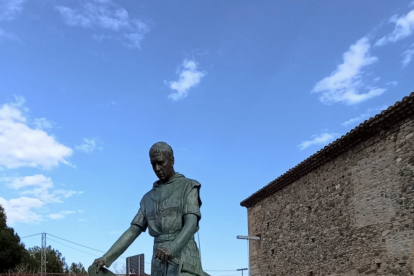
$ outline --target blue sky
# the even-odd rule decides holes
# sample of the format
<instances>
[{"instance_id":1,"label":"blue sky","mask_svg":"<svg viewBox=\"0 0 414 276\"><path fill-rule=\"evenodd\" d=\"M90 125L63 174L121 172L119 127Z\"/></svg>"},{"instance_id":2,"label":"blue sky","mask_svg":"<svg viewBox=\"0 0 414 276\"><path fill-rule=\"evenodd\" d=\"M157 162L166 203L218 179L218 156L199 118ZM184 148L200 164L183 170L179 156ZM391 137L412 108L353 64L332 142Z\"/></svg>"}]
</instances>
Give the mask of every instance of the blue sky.
<instances>
[{"instance_id":1,"label":"blue sky","mask_svg":"<svg viewBox=\"0 0 414 276\"><path fill-rule=\"evenodd\" d=\"M22 236L44 232L97 249L106 251L128 226L138 209L140 200L156 179L149 162L148 149L156 141L166 141L175 149L176 171L201 182L202 214L200 234L203 267L214 275L239 275L234 270L247 266L247 244L235 236L247 234L247 211L238 203L265 185L365 120L398 101L414 90L414 2L377 0L317 1L154 1L0 0L0 203L5 207L9 224ZM69 262L80 262L89 265L99 253L50 237L47 243L62 252ZM145 252L148 262L152 252L152 238L146 232L125 252L124 257ZM24 239L26 246L40 245L40 235ZM83 253L67 246L87 252Z\"/></svg>"}]
</instances>

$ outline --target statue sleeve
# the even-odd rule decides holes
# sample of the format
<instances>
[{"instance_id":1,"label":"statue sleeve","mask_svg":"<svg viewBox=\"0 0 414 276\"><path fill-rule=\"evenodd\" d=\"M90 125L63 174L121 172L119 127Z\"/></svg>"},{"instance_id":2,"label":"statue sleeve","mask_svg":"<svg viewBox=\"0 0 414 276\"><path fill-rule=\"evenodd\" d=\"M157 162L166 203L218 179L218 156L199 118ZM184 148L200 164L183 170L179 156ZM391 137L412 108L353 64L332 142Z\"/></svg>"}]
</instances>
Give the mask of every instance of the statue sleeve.
<instances>
[{"instance_id":1,"label":"statue sleeve","mask_svg":"<svg viewBox=\"0 0 414 276\"><path fill-rule=\"evenodd\" d=\"M147 221L143 213L141 208L140 208L137 214L134 218L131 223L131 225L135 225L141 228L143 232L145 232L148 226Z\"/></svg>"},{"instance_id":2,"label":"statue sleeve","mask_svg":"<svg viewBox=\"0 0 414 276\"><path fill-rule=\"evenodd\" d=\"M192 186L186 197L184 202L184 206L183 215L189 214L193 214L197 216L199 221L201 218L200 208L201 202L199 194L200 184L197 185L192 185Z\"/></svg>"}]
</instances>

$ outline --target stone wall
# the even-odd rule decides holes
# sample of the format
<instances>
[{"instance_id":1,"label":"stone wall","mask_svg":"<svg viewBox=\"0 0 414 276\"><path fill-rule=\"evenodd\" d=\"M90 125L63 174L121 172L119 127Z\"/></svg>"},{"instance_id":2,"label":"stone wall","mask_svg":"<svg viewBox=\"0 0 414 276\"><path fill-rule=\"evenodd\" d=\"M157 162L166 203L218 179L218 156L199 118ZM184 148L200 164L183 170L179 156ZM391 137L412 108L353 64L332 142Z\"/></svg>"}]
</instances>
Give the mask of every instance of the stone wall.
<instances>
[{"instance_id":1,"label":"stone wall","mask_svg":"<svg viewBox=\"0 0 414 276\"><path fill-rule=\"evenodd\" d=\"M353 275L414 275L414 123L414 118L410 117L388 131L383 131L376 136L360 143L335 159L323 165L281 190L248 208L249 235L261 236L261 241L250 241L250 267L252 276L295 275Z\"/></svg>"}]
</instances>

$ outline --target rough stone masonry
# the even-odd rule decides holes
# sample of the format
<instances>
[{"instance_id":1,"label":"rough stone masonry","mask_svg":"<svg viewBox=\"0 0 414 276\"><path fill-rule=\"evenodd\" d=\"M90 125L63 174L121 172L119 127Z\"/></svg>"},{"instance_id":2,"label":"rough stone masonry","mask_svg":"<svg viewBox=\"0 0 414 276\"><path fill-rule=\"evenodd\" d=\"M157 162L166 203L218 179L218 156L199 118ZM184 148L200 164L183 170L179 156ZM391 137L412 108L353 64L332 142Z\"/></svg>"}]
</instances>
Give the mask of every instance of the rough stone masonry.
<instances>
[{"instance_id":1,"label":"rough stone masonry","mask_svg":"<svg viewBox=\"0 0 414 276\"><path fill-rule=\"evenodd\" d=\"M248 235L261 236L261 241L250 241L250 267L252 276L335 275L414 275L414 92L402 100L354 129L287 172L245 200L240 204L248 208Z\"/></svg>"}]
</instances>

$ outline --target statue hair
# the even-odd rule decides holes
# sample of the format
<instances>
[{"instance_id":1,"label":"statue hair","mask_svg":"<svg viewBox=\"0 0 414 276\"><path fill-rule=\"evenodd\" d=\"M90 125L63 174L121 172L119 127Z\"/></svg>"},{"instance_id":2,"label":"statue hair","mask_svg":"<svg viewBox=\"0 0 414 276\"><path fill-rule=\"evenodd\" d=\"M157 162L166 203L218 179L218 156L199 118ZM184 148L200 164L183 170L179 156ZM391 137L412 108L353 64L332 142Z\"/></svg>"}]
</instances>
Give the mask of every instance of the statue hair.
<instances>
[{"instance_id":1,"label":"statue hair","mask_svg":"<svg viewBox=\"0 0 414 276\"><path fill-rule=\"evenodd\" d=\"M173 151L171 147L171 146L164 142L157 142L150 148L149 153L150 157L154 156L161 153L165 155L164 156L168 158L172 158L173 156Z\"/></svg>"}]
</instances>

